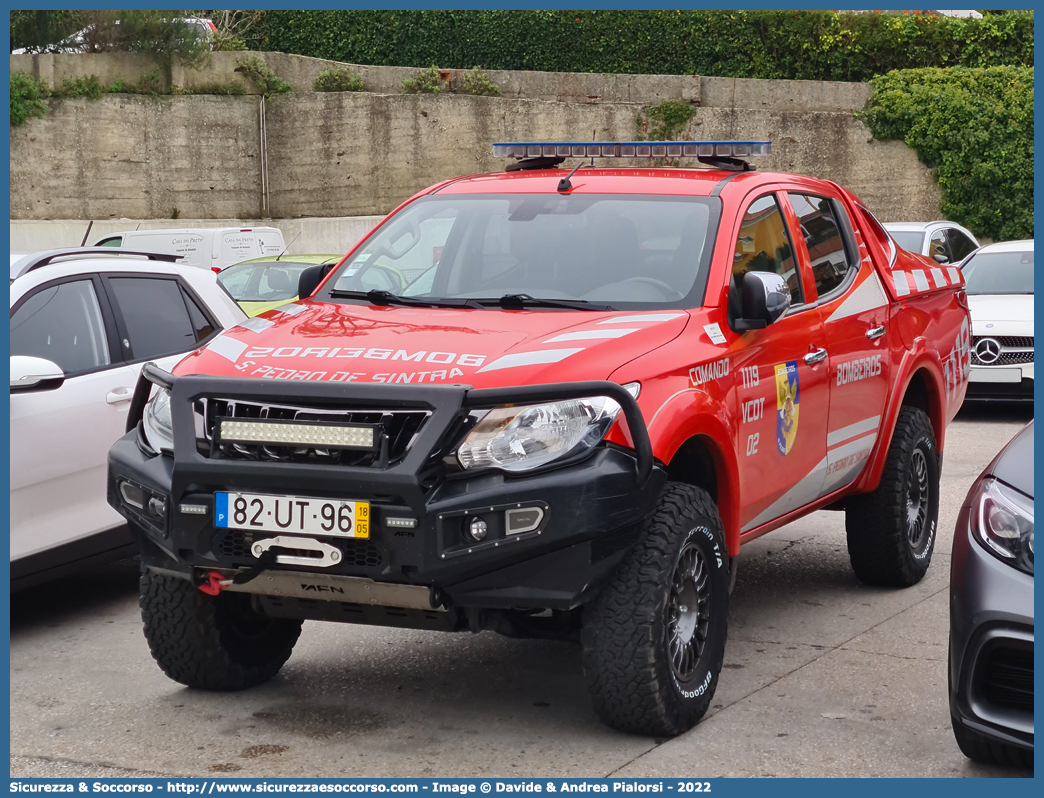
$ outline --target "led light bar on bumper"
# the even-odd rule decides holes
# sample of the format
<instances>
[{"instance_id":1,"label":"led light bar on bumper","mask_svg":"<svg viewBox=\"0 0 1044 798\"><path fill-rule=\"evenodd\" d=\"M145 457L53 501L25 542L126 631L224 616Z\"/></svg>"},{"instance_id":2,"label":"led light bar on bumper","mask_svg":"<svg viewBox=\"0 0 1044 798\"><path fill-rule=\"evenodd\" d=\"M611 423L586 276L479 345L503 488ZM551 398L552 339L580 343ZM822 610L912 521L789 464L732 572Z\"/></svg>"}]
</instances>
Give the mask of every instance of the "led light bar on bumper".
<instances>
[{"instance_id":1,"label":"led light bar on bumper","mask_svg":"<svg viewBox=\"0 0 1044 798\"><path fill-rule=\"evenodd\" d=\"M628 142L537 142L493 143L493 157L507 157L519 159L541 157L617 157L621 158L638 157L651 157L656 158L673 157L736 158L771 155L771 142L765 141L632 141Z\"/></svg>"},{"instance_id":2,"label":"led light bar on bumper","mask_svg":"<svg viewBox=\"0 0 1044 798\"><path fill-rule=\"evenodd\" d=\"M233 443L359 449L373 449L375 436L373 427L320 424L305 424L293 422L282 422L220 419L218 436L222 442Z\"/></svg>"}]
</instances>

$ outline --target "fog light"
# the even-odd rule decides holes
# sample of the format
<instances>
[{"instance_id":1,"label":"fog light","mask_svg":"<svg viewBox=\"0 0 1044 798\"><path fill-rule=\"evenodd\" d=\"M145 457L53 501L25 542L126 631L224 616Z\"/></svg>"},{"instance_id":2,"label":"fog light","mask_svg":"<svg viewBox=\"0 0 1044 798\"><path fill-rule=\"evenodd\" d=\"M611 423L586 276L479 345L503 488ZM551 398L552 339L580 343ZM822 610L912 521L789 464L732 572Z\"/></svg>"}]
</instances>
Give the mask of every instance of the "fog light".
<instances>
[{"instance_id":1,"label":"fog light","mask_svg":"<svg viewBox=\"0 0 1044 798\"><path fill-rule=\"evenodd\" d=\"M149 499L148 506L149 513L158 518L164 518L166 514L166 502L165 498L158 496L153 496Z\"/></svg>"},{"instance_id":2,"label":"fog light","mask_svg":"<svg viewBox=\"0 0 1044 798\"><path fill-rule=\"evenodd\" d=\"M488 531L487 523L481 517L472 517L466 522L465 529L466 535L475 541L481 541L486 538Z\"/></svg>"}]
</instances>

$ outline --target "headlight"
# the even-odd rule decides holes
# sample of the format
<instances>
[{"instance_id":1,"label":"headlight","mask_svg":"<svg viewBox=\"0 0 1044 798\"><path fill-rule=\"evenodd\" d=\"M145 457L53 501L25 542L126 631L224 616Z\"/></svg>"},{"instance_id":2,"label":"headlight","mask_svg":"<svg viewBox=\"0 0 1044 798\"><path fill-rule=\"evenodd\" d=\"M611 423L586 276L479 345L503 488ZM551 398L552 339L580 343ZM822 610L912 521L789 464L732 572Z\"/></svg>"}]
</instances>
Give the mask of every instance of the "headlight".
<instances>
[{"instance_id":1,"label":"headlight","mask_svg":"<svg viewBox=\"0 0 1044 798\"><path fill-rule=\"evenodd\" d=\"M991 553L1013 566L1032 575L1034 571L1034 535L1033 500L993 479L986 479L977 490L977 499L973 504L972 526L977 537Z\"/></svg>"},{"instance_id":2,"label":"headlight","mask_svg":"<svg viewBox=\"0 0 1044 798\"><path fill-rule=\"evenodd\" d=\"M496 408L487 412L466 437L457 452L458 461L466 469L494 467L509 471L531 470L555 460L587 451L599 443L612 425L621 409L618 403L607 397L592 397L521 407Z\"/></svg>"},{"instance_id":3,"label":"headlight","mask_svg":"<svg viewBox=\"0 0 1044 798\"><path fill-rule=\"evenodd\" d=\"M157 391L147 404L143 414L143 425L147 441L156 452L172 452L174 448L171 409L170 405L171 393L166 389L157 386Z\"/></svg>"}]
</instances>

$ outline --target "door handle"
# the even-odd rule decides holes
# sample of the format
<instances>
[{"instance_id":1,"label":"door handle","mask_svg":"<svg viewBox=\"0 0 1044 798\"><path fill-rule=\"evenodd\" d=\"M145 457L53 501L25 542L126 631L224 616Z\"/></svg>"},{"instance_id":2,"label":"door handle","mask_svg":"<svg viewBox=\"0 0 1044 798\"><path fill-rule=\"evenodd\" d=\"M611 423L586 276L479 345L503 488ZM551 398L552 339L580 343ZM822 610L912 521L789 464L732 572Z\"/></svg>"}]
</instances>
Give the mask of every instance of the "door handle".
<instances>
[{"instance_id":1,"label":"door handle","mask_svg":"<svg viewBox=\"0 0 1044 798\"><path fill-rule=\"evenodd\" d=\"M881 337L885 334L886 330L885 326L881 325L870 329L867 331L866 336L869 340L874 340Z\"/></svg>"},{"instance_id":2,"label":"door handle","mask_svg":"<svg viewBox=\"0 0 1044 798\"><path fill-rule=\"evenodd\" d=\"M819 363L826 359L828 353L825 348L819 348L815 351L809 353L804 356L804 363L811 365Z\"/></svg>"},{"instance_id":3,"label":"door handle","mask_svg":"<svg viewBox=\"0 0 1044 798\"><path fill-rule=\"evenodd\" d=\"M108 392L106 396L106 402L113 405L131 401L133 394L130 388L125 387L121 387Z\"/></svg>"}]
</instances>

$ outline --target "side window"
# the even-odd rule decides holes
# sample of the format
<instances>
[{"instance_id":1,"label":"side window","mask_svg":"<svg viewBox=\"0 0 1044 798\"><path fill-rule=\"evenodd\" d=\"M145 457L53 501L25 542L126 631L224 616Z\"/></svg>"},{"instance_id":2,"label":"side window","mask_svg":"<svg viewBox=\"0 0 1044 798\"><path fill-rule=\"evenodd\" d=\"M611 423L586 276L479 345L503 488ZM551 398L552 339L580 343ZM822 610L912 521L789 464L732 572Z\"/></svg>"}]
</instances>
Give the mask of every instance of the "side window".
<instances>
[{"instance_id":1,"label":"side window","mask_svg":"<svg viewBox=\"0 0 1044 798\"><path fill-rule=\"evenodd\" d=\"M94 287L91 280L78 280L42 288L21 304L11 317L10 342L10 354L40 357L54 362L69 376L107 366L111 363L104 322Z\"/></svg>"},{"instance_id":2,"label":"side window","mask_svg":"<svg viewBox=\"0 0 1044 798\"><path fill-rule=\"evenodd\" d=\"M195 328L190 318L177 280L140 277L110 277L109 282L122 316L126 331L124 350L128 359L139 360L160 357L191 349L197 341Z\"/></svg>"},{"instance_id":3,"label":"side window","mask_svg":"<svg viewBox=\"0 0 1044 798\"><path fill-rule=\"evenodd\" d=\"M950 227L947 232L950 246L954 262L961 261L978 246L966 235L959 230Z\"/></svg>"},{"instance_id":4,"label":"side window","mask_svg":"<svg viewBox=\"0 0 1044 798\"><path fill-rule=\"evenodd\" d=\"M194 331L197 343L201 342L210 337L215 330L214 325L208 320L206 316L193 298L186 293L184 297Z\"/></svg>"},{"instance_id":5,"label":"side window","mask_svg":"<svg viewBox=\"0 0 1044 798\"><path fill-rule=\"evenodd\" d=\"M842 232L833 203L827 198L789 192L788 197L799 220L803 237L809 253L811 266L819 296L824 296L842 284L852 264L846 254Z\"/></svg>"},{"instance_id":6,"label":"side window","mask_svg":"<svg viewBox=\"0 0 1044 798\"><path fill-rule=\"evenodd\" d=\"M943 255L951 264L954 260L946 234L945 229L941 229L932 234L929 245L928 257L933 258L938 255Z\"/></svg>"},{"instance_id":7,"label":"side window","mask_svg":"<svg viewBox=\"0 0 1044 798\"><path fill-rule=\"evenodd\" d=\"M112 236L98 241L94 246L116 247L120 247L122 242L122 236Z\"/></svg>"},{"instance_id":8,"label":"side window","mask_svg":"<svg viewBox=\"0 0 1044 798\"><path fill-rule=\"evenodd\" d=\"M755 200L747 209L742 219L733 259L733 277L729 300L738 308L743 276L747 271L765 271L779 274L790 288L793 306L803 303L803 295L800 278L782 214L774 196L768 195Z\"/></svg>"}]
</instances>

